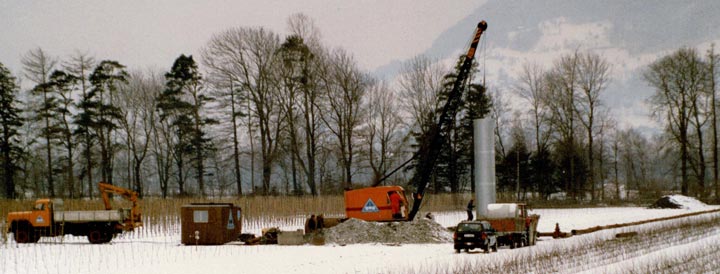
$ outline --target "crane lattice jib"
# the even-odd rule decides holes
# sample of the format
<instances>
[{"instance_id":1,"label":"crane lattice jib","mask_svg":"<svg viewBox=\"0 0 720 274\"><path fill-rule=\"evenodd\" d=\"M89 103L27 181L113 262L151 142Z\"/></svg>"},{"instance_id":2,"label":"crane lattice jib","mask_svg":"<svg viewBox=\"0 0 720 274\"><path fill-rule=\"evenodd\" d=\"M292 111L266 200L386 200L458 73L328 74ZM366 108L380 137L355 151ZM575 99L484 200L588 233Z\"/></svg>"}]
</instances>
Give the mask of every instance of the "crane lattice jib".
<instances>
[{"instance_id":1,"label":"crane lattice jib","mask_svg":"<svg viewBox=\"0 0 720 274\"><path fill-rule=\"evenodd\" d=\"M448 125L452 119L452 115L456 113L461 99L466 79L471 69L477 47L481 36L487 28L487 24L484 20L478 23L476 31L467 53L466 57L458 73L452 89L442 109L438 122L429 129L427 138L421 141L418 151L414 158L417 158L416 167L416 171L410 182L416 187L416 191L413 195L413 205L407 220L413 220L418 211L422 202L425 189L435 168L438 155L442 146L442 140L440 136L442 129Z\"/></svg>"}]
</instances>

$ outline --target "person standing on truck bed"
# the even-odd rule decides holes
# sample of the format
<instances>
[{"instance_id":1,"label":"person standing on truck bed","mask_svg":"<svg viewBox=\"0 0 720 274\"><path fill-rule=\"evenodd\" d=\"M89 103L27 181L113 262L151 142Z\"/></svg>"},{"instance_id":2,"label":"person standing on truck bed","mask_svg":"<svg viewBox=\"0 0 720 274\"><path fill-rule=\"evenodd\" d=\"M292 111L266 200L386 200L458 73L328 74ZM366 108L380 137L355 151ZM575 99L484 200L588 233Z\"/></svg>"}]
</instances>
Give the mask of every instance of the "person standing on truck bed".
<instances>
[{"instance_id":1,"label":"person standing on truck bed","mask_svg":"<svg viewBox=\"0 0 720 274\"><path fill-rule=\"evenodd\" d=\"M474 199L471 199L468 204L467 207L466 212L467 210L468 221L472 221L474 219L473 210L475 206L474 205Z\"/></svg>"},{"instance_id":2,"label":"person standing on truck bed","mask_svg":"<svg viewBox=\"0 0 720 274\"><path fill-rule=\"evenodd\" d=\"M400 210L402 205L402 200L400 196L397 192L398 191L391 191L389 196L390 200L392 213L392 217L395 219L402 219L402 214Z\"/></svg>"}]
</instances>

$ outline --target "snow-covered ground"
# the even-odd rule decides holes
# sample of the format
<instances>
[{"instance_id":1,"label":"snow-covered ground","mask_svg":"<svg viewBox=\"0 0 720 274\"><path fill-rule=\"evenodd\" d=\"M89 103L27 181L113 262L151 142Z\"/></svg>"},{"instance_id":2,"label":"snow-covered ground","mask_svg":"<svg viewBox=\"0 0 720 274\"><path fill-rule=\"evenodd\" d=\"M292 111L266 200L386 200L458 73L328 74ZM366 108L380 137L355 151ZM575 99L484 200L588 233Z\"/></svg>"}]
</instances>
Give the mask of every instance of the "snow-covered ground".
<instances>
[{"instance_id":1,"label":"snow-covered ground","mask_svg":"<svg viewBox=\"0 0 720 274\"><path fill-rule=\"evenodd\" d=\"M152 229L152 223L136 232L119 236L109 244L92 245L83 237L43 238L40 243L17 245L10 238L0 244L0 273L65 273L72 274L95 273L174 273L358 273L457 272L457 266L506 262L525 255L552 251L560 247L580 247L592 243L603 243L614 237L614 233L629 230L625 228L600 232L558 240L544 238L534 247L510 250L504 247L492 254L472 253L455 253L451 244L405 244L400 246L379 244L304 246L246 246L233 243L221 246L185 246L180 244L179 227L172 232L161 232ZM716 206L695 206L688 209L649 209L637 207L591 208L569 209L539 209L532 212L541 215L538 231L551 232L558 222L562 231L567 231L595 226L658 218L711 209L720 208ZM702 249L720 243L720 226L701 233L683 238L677 244L669 243L664 247L657 248L651 245L642 250L622 255L630 258L609 260L605 263L583 263L568 266L563 272L622 272L626 269L685 254L697 253L697 249ZM445 226L454 226L465 217L465 212L434 212L436 221ZM302 221L298 220L290 224L266 223L266 227L279 226L284 229L294 229ZM651 229L659 224L655 223L636 227L632 229ZM251 233L258 233L257 228L249 228ZM597 262L605 262L606 259L598 258ZM592 256L608 256L601 253Z\"/></svg>"}]
</instances>

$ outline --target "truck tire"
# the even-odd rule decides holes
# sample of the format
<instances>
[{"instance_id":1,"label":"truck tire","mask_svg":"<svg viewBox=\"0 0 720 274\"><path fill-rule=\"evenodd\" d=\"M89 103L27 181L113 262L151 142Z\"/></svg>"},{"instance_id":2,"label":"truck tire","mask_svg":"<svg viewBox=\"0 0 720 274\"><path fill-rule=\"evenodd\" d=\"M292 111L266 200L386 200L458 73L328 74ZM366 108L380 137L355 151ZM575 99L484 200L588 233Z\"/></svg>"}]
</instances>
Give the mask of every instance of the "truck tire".
<instances>
[{"instance_id":1,"label":"truck tire","mask_svg":"<svg viewBox=\"0 0 720 274\"><path fill-rule=\"evenodd\" d=\"M87 237L90 243L95 244L100 244L109 242L111 239L104 230L103 230L99 228L95 227L90 229L87 235Z\"/></svg>"},{"instance_id":2,"label":"truck tire","mask_svg":"<svg viewBox=\"0 0 720 274\"><path fill-rule=\"evenodd\" d=\"M25 243L29 243L30 241L30 232L25 229L18 228L20 229L16 229L14 233L14 240L19 244Z\"/></svg>"},{"instance_id":3,"label":"truck tire","mask_svg":"<svg viewBox=\"0 0 720 274\"><path fill-rule=\"evenodd\" d=\"M87 236L89 242L93 244L98 244L107 243L111 241L114 235L110 229L110 228L102 225L98 225L96 226L92 226L89 230Z\"/></svg>"},{"instance_id":4,"label":"truck tire","mask_svg":"<svg viewBox=\"0 0 720 274\"><path fill-rule=\"evenodd\" d=\"M33 226L28 223L22 223L15 225L14 232L14 239L18 244L23 243L35 243L39 241L39 236L35 232Z\"/></svg>"}]
</instances>

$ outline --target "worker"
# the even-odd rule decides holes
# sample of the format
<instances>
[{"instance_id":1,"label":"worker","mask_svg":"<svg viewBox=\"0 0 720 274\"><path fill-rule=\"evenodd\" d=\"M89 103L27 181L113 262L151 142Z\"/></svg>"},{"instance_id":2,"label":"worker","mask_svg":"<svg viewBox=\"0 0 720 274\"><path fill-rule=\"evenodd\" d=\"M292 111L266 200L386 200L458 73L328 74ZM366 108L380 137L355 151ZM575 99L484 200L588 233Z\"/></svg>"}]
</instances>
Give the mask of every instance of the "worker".
<instances>
[{"instance_id":1,"label":"worker","mask_svg":"<svg viewBox=\"0 0 720 274\"><path fill-rule=\"evenodd\" d=\"M324 229L324 216L323 214L319 214L316 218L316 229L318 230L322 230L323 227Z\"/></svg>"},{"instance_id":2,"label":"worker","mask_svg":"<svg viewBox=\"0 0 720 274\"><path fill-rule=\"evenodd\" d=\"M475 206L474 205L474 199L471 199L468 204L466 212L467 210L468 221L472 221L474 218L473 214L473 210Z\"/></svg>"},{"instance_id":3,"label":"worker","mask_svg":"<svg viewBox=\"0 0 720 274\"><path fill-rule=\"evenodd\" d=\"M314 214L310 216L310 217L306 222L306 230L305 228L306 233L311 233L315 231L316 229L316 218Z\"/></svg>"},{"instance_id":4,"label":"worker","mask_svg":"<svg viewBox=\"0 0 720 274\"><path fill-rule=\"evenodd\" d=\"M395 219L402 219L401 207L403 202L400 196L397 192L398 191L394 191L390 192L390 200L392 212L392 217Z\"/></svg>"}]
</instances>

